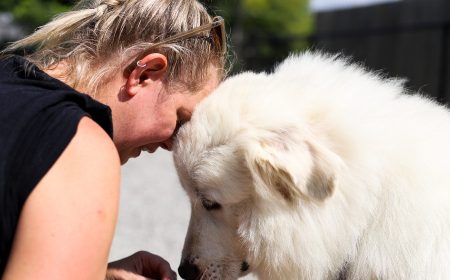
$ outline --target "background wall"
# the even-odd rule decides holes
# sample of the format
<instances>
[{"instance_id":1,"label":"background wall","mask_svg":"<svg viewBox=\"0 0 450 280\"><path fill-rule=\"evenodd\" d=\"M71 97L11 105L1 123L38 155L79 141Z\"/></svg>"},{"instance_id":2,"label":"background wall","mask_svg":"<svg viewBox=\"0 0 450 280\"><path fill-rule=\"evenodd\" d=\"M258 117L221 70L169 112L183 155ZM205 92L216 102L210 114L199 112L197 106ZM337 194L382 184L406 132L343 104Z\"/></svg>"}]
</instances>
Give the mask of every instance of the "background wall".
<instances>
[{"instance_id":1,"label":"background wall","mask_svg":"<svg viewBox=\"0 0 450 280\"><path fill-rule=\"evenodd\" d=\"M357 8L317 13L315 17L315 33L310 38L310 45L318 49L326 50L333 53L338 52L352 56L355 61L364 63L368 68L393 76L408 79L407 87L414 91L418 91L444 103L448 103L450 99L450 0L406 0L401 2L390 3L361 8Z\"/></svg>"}]
</instances>

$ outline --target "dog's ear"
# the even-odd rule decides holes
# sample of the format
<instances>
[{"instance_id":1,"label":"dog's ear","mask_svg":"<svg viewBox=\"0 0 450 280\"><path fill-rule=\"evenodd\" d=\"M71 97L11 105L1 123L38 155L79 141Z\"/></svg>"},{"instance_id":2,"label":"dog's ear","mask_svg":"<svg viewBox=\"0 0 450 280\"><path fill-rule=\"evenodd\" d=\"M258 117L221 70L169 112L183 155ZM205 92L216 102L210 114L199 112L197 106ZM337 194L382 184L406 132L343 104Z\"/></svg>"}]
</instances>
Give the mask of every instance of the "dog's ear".
<instances>
[{"instance_id":1,"label":"dog's ear","mask_svg":"<svg viewBox=\"0 0 450 280\"><path fill-rule=\"evenodd\" d=\"M305 191L309 196L317 200L322 201L331 196L336 186L338 174L341 172L343 165L340 158L334 153L317 142L309 141L305 141L312 158L313 166L307 182L306 184Z\"/></svg>"},{"instance_id":2,"label":"dog's ear","mask_svg":"<svg viewBox=\"0 0 450 280\"><path fill-rule=\"evenodd\" d=\"M289 203L295 203L301 198L309 200L319 201L323 201L333 193L341 163L339 157L321 145L310 140L289 139L284 132L283 137L274 137L262 140L257 140L256 143L248 144L246 152L246 160L254 182L257 187L263 185L262 191L266 190L273 193L274 191Z\"/></svg>"}]
</instances>

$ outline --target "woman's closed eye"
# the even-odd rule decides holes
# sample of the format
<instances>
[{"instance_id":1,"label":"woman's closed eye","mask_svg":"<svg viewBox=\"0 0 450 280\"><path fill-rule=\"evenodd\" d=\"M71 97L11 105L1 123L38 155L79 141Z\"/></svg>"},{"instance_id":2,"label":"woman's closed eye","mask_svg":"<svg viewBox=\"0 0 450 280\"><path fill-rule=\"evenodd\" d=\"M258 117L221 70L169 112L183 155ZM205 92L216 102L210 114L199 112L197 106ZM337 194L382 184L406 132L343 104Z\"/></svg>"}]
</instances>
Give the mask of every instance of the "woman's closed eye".
<instances>
[{"instance_id":1,"label":"woman's closed eye","mask_svg":"<svg viewBox=\"0 0 450 280\"><path fill-rule=\"evenodd\" d=\"M207 199L202 199L202 204L203 206L207 211L218 210L222 208L221 204L218 203Z\"/></svg>"}]
</instances>

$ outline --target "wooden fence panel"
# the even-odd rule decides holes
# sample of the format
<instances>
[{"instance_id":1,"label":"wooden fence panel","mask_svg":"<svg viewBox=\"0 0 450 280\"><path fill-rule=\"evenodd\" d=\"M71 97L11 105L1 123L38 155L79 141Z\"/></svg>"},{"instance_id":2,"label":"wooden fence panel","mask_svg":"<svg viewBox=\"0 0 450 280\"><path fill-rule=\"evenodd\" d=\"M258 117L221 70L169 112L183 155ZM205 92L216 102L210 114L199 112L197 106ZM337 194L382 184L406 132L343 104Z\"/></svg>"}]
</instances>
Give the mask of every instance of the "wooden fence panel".
<instances>
[{"instance_id":1,"label":"wooden fence panel","mask_svg":"<svg viewBox=\"0 0 450 280\"><path fill-rule=\"evenodd\" d=\"M443 97L447 103L448 104L450 104L450 24L447 24L446 29L444 32L443 37L445 41L444 42L443 46L444 52L443 50L444 57L442 60L442 66L440 71L441 75L441 87L443 90Z\"/></svg>"},{"instance_id":2,"label":"wooden fence panel","mask_svg":"<svg viewBox=\"0 0 450 280\"><path fill-rule=\"evenodd\" d=\"M445 0L411 1L405 0L398 3L392 3L370 7L323 13L318 14L316 20L317 24L316 34L313 38L313 45L317 48L332 52L341 52L346 55L352 56L354 60L363 62L370 69L383 72L390 76L401 77L408 79L407 88L427 94L442 102L450 101L449 73L448 68L450 64L449 51L449 40L450 4Z\"/></svg>"}]
</instances>

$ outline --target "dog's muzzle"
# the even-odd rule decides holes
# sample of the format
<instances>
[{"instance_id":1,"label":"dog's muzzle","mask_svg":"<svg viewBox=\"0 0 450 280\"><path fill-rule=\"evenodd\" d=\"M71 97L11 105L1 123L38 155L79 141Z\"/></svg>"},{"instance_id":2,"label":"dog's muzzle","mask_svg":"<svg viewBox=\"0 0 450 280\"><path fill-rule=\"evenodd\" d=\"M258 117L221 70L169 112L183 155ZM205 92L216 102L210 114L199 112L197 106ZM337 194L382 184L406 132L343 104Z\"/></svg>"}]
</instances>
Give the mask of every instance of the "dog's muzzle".
<instances>
[{"instance_id":1,"label":"dog's muzzle","mask_svg":"<svg viewBox=\"0 0 450 280\"><path fill-rule=\"evenodd\" d=\"M179 275L184 279L189 280L195 280L199 278L200 276L200 271L198 267L194 264L188 261L185 261L179 266L178 271Z\"/></svg>"}]
</instances>

